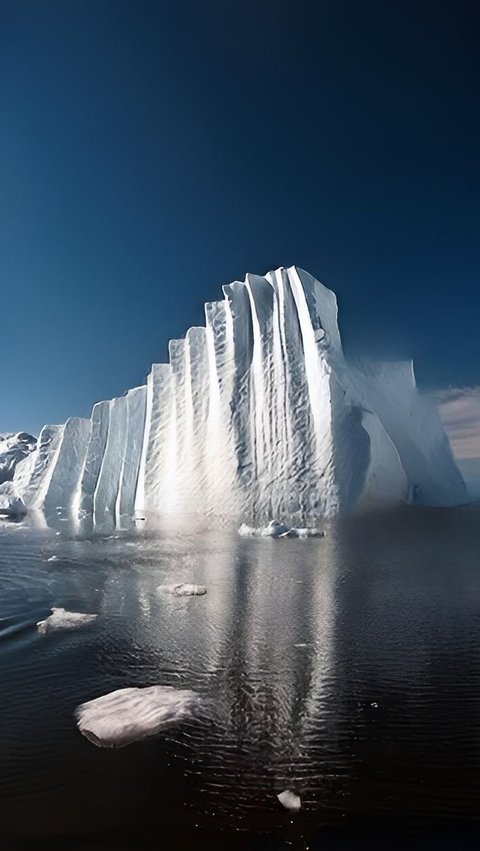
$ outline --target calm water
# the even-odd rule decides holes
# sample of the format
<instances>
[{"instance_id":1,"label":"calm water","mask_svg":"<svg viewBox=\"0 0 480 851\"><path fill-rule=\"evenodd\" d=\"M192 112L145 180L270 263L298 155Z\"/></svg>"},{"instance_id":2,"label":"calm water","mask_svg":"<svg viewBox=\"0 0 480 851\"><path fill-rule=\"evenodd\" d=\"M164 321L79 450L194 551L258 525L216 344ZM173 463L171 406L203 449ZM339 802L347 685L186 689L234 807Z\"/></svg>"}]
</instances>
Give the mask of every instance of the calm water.
<instances>
[{"instance_id":1,"label":"calm water","mask_svg":"<svg viewBox=\"0 0 480 851\"><path fill-rule=\"evenodd\" d=\"M471 848L480 812L480 512L474 509L436 510L413 508L352 518L328 525L325 539L287 540L241 539L234 530L164 531L155 537L120 537L85 541L0 523L0 848L30 847L30 840L49 837L54 848L261 848L414 847L400 832L409 829L423 847ZM195 689L206 698L204 715L158 737L117 751L96 748L78 733L72 714L79 703L126 685L163 684ZM95 625L73 632L39 636L34 623L48 615L51 605L100 614ZM158 585L191 580L208 586L206 597L178 598L156 592ZM276 794L286 788L297 789L304 807L293 819L277 802Z\"/></svg>"}]
</instances>

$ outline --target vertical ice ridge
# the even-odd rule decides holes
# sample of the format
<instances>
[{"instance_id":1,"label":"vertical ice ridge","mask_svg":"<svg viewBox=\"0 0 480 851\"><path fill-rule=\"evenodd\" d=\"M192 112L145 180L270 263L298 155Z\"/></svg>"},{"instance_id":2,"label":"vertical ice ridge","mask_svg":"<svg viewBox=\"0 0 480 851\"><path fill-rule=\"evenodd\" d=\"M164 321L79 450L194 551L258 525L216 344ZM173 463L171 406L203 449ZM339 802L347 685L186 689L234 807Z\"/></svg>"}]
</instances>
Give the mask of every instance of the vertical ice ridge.
<instances>
[{"instance_id":1,"label":"vertical ice ridge","mask_svg":"<svg viewBox=\"0 0 480 851\"><path fill-rule=\"evenodd\" d=\"M231 341L231 324L227 319L226 301L209 302L205 305L208 364L209 405L206 431L207 435L208 467L208 511L229 514L233 510L237 500L237 485L235 473L235 448L231 426L231 408L235 355Z\"/></svg>"},{"instance_id":2,"label":"vertical ice ridge","mask_svg":"<svg viewBox=\"0 0 480 851\"><path fill-rule=\"evenodd\" d=\"M146 497L145 484L147 457L151 427L153 396L153 376L151 371L147 376L146 385L146 391L145 414L143 431L141 441L142 439L138 477L134 501L134 511L135 517L144 517L146 506Z\"/></svg>"},{"instance_id":3,"label":"vertical ice ridge","mask_svg":"<svg viewBox=\"0 0 480 851\"><path fill-rule=\"evenodd\" d=\"M72 506L72 498L75 493L87 450L91 425L90 420L76 417L71 417L64 425L61 441L57 450L55 463L46 492L44 493L42 509L47 519L55 517L60 513L69 514Z\"/></svg>"},{"instance_id":4,"label":"vertical ice ridge","mask_svg":"<svg viewBox=\"0 0 480 851\"><path fill-rule=\"evenodd\" d=\"M103 457L93 498L93 523L96 530L103 532L110 532L115 528L117 520L116 511L117 498L124 455L127 423L127 396L111 399L109 406L109 416L108 433Z\"/></svg>"},{"instance_id":5,"label":"vertical ice ridge","mask_svg":"<svg viewBox=\"0 0 480 851\"><path fill-rule=\"evenodd\" d=\"M313 433L311 462L314 474L317 481L324 470L329 470L327 500L318 496L324 512L335 512L338 505L338 489L332 473L332 403L330 393L330 370L325 359L319 352L315 338L315 320L312 324L312 316L307 303L306 293L296 269L293 268L287 272L296 307L300 327L308 395L312 416Z\"/></svg>"},{"instance_id":6,"label":"vertical ice ridge","mask_svg":"<svg viewBox=\"0 0 480 851\"><path fill-rule=\"evenodd\" d=\"M140 468L146 411L146 401L147 389L145 385L129 390L126 397L127 401L127 418L126 437L116 507L116 521L118 526L129 526L135 512L135 498Z\"/></svg>"},{"instance_id":7,"label":"vertical ice ridge","mask_svg":"<svg viewBox=\"0 0 480 851\"><path fill-rule=\"evenodd\" d=\"M207 435L207 429L209 406L209 385L207 335L205 327L194 327L189 329L186 336L185 357L185 391L186 427L187 437L186 444L187 461L192 471L192 480L190 486L190 498L196 501L204 501L208 494L208 481L209 465Z\"/></svg>"},{"instance_id":8,"label":"vertical ice ridge","mask_svg":"<svg viewBox=\"0 0 480 851\"><path fill-rule=\"evenodd\" d=\"M298 513L303 514L310 503L314 506L317 501L317 491L321 491L321 483L317 482L314 470L315 455L313 445L315 438L311 407L308 403L309 396L300 322L288 275L286 269L280 269L275 276L275 287L279 303L279 314L280 334L285 370L285 401L288 423L288 452L286 480L289 486L283 489L284 501L283 510L294 514Z\"/></svg>"},{"instance_id":9,"label":"vertical ice ridge","mask_svg":"<svg viewBox=\"0 0 480 851\"><path fill-rule=\"evenodd\" d=\"M77 522L81 531L86 534L90 533L93 529L94 495L103 460L108 435L110 402L104 401L95 404L92 411L90 435L83 468L80 479L79 494L73 507L74 522Z\"/></svg>"},{"instance_id":10,"label":"vertical ice ridge","mask_svg":"<svg viewBox=\"0 0 480 851\"><path fill-rule=\"evenodd\" d=\"M63 433L64 425L45 425L41 430L34 454L33 468L30 476L24 484L24 491L23 496L26 504L32 508L41 510L43 503L43 497L47 490L55 465L59 447Z\"/></svg>"},{"instance_id":11,"label":"vertical ice ridge","mask_svg":"<svg viewBox=\"0 0 480 851\"><path fill-rule=\"evenodd\" d=\"M186 388L187 377L186 372L186 339L179 339L169 341L169 355L172 373L172 385L175 415L175 421L181 424L176 433L175 448L175 486L169 508L172 511L185 505L186 499L188 505L188 490L193 478L193 472L188 455L188 451L191 444L191 432L192 428L190 399L187 399Z\"/></svg>"},{"instance_id":12,"label":"vertical ice ridge","mask_svg":"<svg viewBox=\"0 0 480 851\"><path fill-rule=\"evenodd\" d=\"M252 275L246 275L246 286L249 296L252 321L253 339L253 351L251 365L251 431L253 447L254 473L254 488L261 487L262 492L257 494L256 499L262 499L269 511L273 510L273 498L272 489L275 483L276 454L273 422L276 418L276 399L272 393L272 353L271 349L273 325L274 290L271 284L263 277Z\"/></svg>"},{"instance_id":13,"label":"vertical ice ridge","mask_svg":"<svg viewBox=\"0 0 480 851\"><path fill-rule=\"evenodd\" d=\"M175 416L172 366L168 364L153 364L149 380L150 403L147 407L147 413L150 417L146 446L144 474L144 511L163 512L171 510L175 497L176 450L175 443Z\"/></svg>"},{"instance_id":14,"label":"vertical ice ridge","mask_svg":"<svg viewBox=\"0 0 480 851\"><path fill-rule=\"evenodd\" d=\"M228 351L231 368L231 379L228 395L228 424L235 468L235 477L239 490L247 494L253 480L252 435L249 428L251 401L250 370L253 353L253 330L249 296L245 284L238 281L224 287Z\"/></svg>"}]
</instances>

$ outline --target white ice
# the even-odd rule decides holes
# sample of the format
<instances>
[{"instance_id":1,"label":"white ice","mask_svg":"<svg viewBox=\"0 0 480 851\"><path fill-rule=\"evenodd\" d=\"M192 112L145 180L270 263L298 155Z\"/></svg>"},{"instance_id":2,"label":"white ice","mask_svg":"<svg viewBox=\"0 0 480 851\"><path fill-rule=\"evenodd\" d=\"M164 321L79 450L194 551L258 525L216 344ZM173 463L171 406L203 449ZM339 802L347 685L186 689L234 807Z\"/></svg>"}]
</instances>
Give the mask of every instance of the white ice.
<instances>
[{"instance_id":1,"label":"white ice","mask_svg":"<svg viewBox=\"0 0 480 851\"><path fill-rule=\"evenodd\" d=\"M285 790L277 795L279 802L288 810L294 812L298 812L301 808L301 798L297 794L290 790Z\"/></svg>"},{"instance_id":2,"label":"white ice","mask_svg":"<svg viewBox=\"0 0 480 851\"><path fill-rule=\"evenodd\" d=\"M75 714L80 732L94 744L101 747L122 747L137 741L157 734L174 724L192 716L201 703L201 698L195 691L179 689L167 686L151 686L140 688L123 688L87 702L78 707Z\"/></svg>"},{"instance_id":3,"label":"white ice","mask_svg":"<svg viewBox=\"0 0 480 851\"><path fill-rule=\"evenodd\" d=\"M242 537L269 537L281 539L284 538L295 538L324 537L325 533L316 527L290 527L276 520L272 520L266 527L253 527L243 524L239 527L238 533Z\"/></svg>"},{"instance_id":4,"label":"white ice","mask_svg":"<svg viewBox=\"0 0 480 851\"><path fill-rule=\"evenodd\" d=\"M13 482L8 481L0 485L0 515L3 515L7 517L19 517L25 514L27 510L22 497L18 493Z\"/></svg>"},{"instance_id":5,"label":"white ice","mask_svg":"<svg viewBox=\"0 0 480 851\"><path fill-rule=\"evenodd\" d=\"M52 631L75 629L93 623L96 619L98 614L88 614L68 611L61 607L53 607L51 615L44 620L37 622L37 629L42 635Z\"/></svg>"},{"instance_id":6,"label":"white ice","mask_svg":"<svg viewBox=\"0 0 480 851\"><path fill-rule=\"evenodd\" d=\"M157 590L160 592L170 593L176 596L199 596L207 594L207 589L205 586L189 583L181 583L176 585L160 585Z\"/></svg>"}]
</instances>

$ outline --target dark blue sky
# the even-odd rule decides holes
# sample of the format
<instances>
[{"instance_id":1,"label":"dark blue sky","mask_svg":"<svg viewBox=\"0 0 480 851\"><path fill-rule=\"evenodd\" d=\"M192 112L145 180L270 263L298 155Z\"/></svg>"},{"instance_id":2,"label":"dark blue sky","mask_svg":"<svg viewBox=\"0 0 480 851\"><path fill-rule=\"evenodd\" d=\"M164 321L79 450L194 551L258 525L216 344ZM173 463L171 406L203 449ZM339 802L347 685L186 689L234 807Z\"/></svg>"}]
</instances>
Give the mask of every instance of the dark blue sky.
<instances>
[{"instance_id":1,"label":"dark blue sky","mask_svg":"<svg viewBox=\"0 0 480 851\"><path fill-rule=\"evenodd\" d=\"M38 430L42 423L64 421L69 414L87 415L93 403L142 382L151 362L165 359L167 338L182 335L188 326L203 322L202 302L220 297L220 285L250 272L297 263L337 292L346 351L415 358L418 379L423 387L476 384L480 381L479 207L479 5L477 0L299 0L181 1L66 0L1 0L0 7L0 243L1 329L0 430Z\"/></svg>"}]
</instances>

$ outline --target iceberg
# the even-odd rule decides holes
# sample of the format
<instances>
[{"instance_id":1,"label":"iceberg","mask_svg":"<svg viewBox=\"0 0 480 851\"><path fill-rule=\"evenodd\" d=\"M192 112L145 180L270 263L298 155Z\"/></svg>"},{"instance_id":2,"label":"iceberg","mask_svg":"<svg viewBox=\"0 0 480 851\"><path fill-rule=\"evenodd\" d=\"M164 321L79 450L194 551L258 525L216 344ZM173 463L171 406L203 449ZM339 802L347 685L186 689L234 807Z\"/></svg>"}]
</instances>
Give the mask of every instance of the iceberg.
<instances>
[{"instance_id":1,"label":"iceberg","mask_svg":"<svg viewBox=\"0 0 480 851\"><path fill-rule=\"evenodd\" d=\"M284 518L286 535L304 537L317 527L317 520L372 504L403 500L433 505L449 505L467 501L468 496L433 400L418 392L412 362L351 364L344 355L337 319L337 301L334 293L298 267L280 268L261 276L251 275L223 287L223 299L205 304L205 326L188 329L184 339L170 341L168 363L153 364L145 385L132 389L124 396L94 404L91 419L70 418L65 425L44 426L34 451L16 467L13 482L16 496L50 525L68 516L81 534L109 534L141 520L153 524L160 515L219 517L251 523L258 529L273 517Z\"/></svg>"},{"instance_id":2,"label":"iceberg","mask_svg":"<svg viewBox=\"0 0 480 851\"><path fill-rule=\"evenodd\" d=\"M175 724L192 716L201 703L200 695L193 691L164 686L152 686L136 688L123 688L89 701L77 707L75 714L78 728L82 734L94 744L100 747L122 747L142 739L153 736Z\"/></svg>"}]
</instances>

